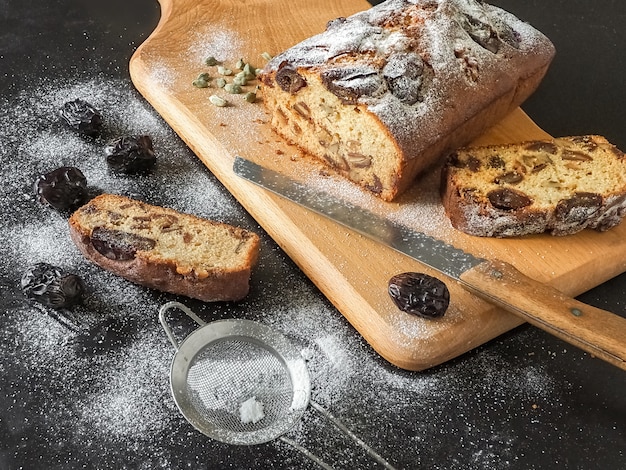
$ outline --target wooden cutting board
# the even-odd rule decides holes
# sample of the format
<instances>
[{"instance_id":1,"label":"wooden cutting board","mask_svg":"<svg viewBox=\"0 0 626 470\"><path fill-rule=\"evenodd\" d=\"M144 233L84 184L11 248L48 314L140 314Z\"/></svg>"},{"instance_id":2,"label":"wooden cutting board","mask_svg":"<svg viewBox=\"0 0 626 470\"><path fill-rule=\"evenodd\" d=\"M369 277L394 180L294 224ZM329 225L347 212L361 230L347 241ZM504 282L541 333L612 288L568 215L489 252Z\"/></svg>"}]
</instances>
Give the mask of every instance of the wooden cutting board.
<instances>
[{"instance_id":1,"label":"wooden cutting board","mask_svg":"<svg viewBox=\"0 0 626 470\"><path fill-rule=\"evenodd\" d=\"M202 89L192 86L192 82L201 71L217 76L215 68L204 65L204 58L213 55L233 70L240 57L258 67L264 66L263 52L275 54L307 37L323 30L328 20L370 8L366 0L159 0L162 8L161 20L152 35L137 50L130 62L130 73L136 87L207 166L381 356L399 367L410 370L423 370L455 357L519 325L522 321L471 295L450 279L443 278L451 292L451 305L445 316L437 320L422 319L402 312L395 307L387 293L387 282L395 273L417 271L442 276L413 260L238 178L232 171L234 156L239 155L289 175L414 228L438 236L461 248L483 257L497 257L511 263L524 273L572 295L578 295L626 270L626 223L606 233L587 231L569 237L535 236L503 240L470 237L451 229L438 200L436 170L417 181L414 188L394 203L385 203L334 176L322 174L319 166L279 139L269 128L267 116L261 103L248 103L239 95L229 95L213 85ZM476 140L477 144L511 142L548 136L518 108L499 124ZM214 93L230 100L229 107L215 107L208 99Z\"/></svg>"}]
</instances>

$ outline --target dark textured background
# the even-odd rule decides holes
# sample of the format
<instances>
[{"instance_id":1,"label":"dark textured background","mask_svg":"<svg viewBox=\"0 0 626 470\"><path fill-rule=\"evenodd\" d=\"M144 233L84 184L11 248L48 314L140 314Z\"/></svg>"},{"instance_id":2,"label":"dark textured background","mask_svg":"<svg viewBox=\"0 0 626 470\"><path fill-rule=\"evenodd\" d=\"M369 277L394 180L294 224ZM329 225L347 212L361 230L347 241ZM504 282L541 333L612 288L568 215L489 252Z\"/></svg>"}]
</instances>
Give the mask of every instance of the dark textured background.
<instances>
[{"instance_id":1,"label":"dark textured background","mask_svg":"<svg viewBox=\"0 0 626 470\"><path fill-rule=\"evenodd\" d=\"M454 361L421 374L407 374L385 364L366 346L361 344L356 333L342 324L365 358L390 376L406 381L427 379L438 385L434 393L441 393L449 383L451 395L446 400L381 388L374 404L363 401L378 384L369 379L355 380L352 392L325 404L356 428L365 441L377 444L395 465L406 468L540 468L621 469L626 461L626 373L604 364L530 326L523 326ZM170 410L165 417L173 422L171 432L134 438L130 444L106 439L77 442L71 411L67 421L50 422L50 408L70 406L73 398L59 395L51 403L49 390L62 389L58 381L71 380L53 373L34 378L13 335L24 303L17 287L20 269L4 258L0 278L0 342L0 469L137 468L300 468L311 465L285 446L276 443L249 448L230 447L206 440ZM0 0L0 85L3 113L50 84L97 78L101 80L118 80L121 86L130 86L127 63L135 48L150 35L160 16L156 0L89 2L79 0L23 1ZM544 129L554 135L599 133L626 150L625 113L626 94L623 26L626 22L626 12L620 0L502 0L493 2L528 21L548 35L557 46L557 57L540 89L522 108ZM291 282L313 291L334 321L343 321L266 236L263 246L279 255L263 265L256 278L288 275ZM626 275L622 275L581 296L584 301L625 315ZM523 393L496 381L516 382L520 362L531 363L551 385L535 404ZM4 191L3 198L16 198L16 208L4 213L2 229L12 228L12 221L24 217L22 196ZM2 132L0 155L9 160L23 136ZM342 446L323 431L311 431L306 444L315 447L327 439L331 446ZM364 468L368 460L351 457L338 461L341 468ZM244 314L240 308L218 305L221 316ZM231 217L252 226L253 222L240 210ZM170 297L147 295L147 301L157 304ZM485 363L494 360L499 364L497 373ZM146 320L146 328L158 328L153 318ZM187 150L190 164L203 171ZM4 180L21 177L17 174L4 174ZM305 425L315 425L315 419L307 416Z\"/></svg>"}]
</instances>

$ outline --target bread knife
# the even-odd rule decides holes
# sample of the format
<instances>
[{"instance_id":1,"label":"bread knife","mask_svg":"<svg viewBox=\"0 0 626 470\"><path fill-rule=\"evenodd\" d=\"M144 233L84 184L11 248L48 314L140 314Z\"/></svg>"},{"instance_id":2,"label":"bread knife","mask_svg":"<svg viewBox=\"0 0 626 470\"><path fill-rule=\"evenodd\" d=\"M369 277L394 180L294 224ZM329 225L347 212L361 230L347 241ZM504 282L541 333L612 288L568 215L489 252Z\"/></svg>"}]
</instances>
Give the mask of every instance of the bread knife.
<instances>
[{"instance_id":1,"label":"bread knife","mask_svg":"<svg viewBox=\"0 0 626 470\"><path fill-rule=\"evenodd\" d=\"M237 156L234 162L233 169L235 174L259 186L412 258L459 282L463 288L492 304L521 317L530 323L577 347L626 371L626 319L618 315L580 302L554 288L529 278L509 263L500 260L478 258L445 242L377 215L366 209L336 198L320 190L311 188L287 176Z\"/></svg>"}]
</instances>

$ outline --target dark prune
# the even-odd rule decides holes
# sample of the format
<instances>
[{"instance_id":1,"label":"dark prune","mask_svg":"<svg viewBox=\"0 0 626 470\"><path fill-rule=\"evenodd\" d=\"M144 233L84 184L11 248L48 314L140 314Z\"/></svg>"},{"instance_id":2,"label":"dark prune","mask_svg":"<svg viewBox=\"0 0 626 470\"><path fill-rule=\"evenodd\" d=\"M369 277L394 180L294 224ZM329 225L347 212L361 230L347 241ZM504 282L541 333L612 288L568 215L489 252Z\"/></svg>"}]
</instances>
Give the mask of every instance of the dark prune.
<instances>
[{"instance_id":1,"label":"dark prune","mask_svg":"<svg viewBox=\"0 0 626 470\"><path fill-rule=\"evenodd\" d=\"M529 151L543 152L555 155L558 153L558 148L556 144L552 142L546 141L533 141L526 144L524 148Z\"/></svg>"},{"instance_id":2,"label":"dark prune","mask_svg":"<svg viewBox=\"0 0 626 470\"><path fill-rule=\"evenodd\" d=\"M136 174L149 172L153 168L156 163L156 157L154 152L152 139L146 135L140 135L136 136L123 136L109 143L105 148L106 161L109 166L114 172L128 174Z\"/></svg>"},{"instance_id":3,"label":"dark prune","mask_svg":"<svg viewBox=\"0 0 626 470\"><path fill-rule=\"evenodd\" d=\"M113 230L102 227L97 227L93 229L91 236L91 243L95 250L107 258L119 261L133 260L137 251L147 251L155 247L156 242L152 239L130 233L117 230Z\"/></svg>"},{"instance_id":4,"label":"dark prune","mask_svg":"<svg viewBox=\"0 0 626 470\"><path fill-rule=\"evenodd\" d=\"M60 111L61 118L70 128L80 133L91 137L95 137L101 132L103 120L99 111L86 101L79 99L74 99L76 100L64 103Z\"/></svg>"},{"instance_id":5,"label":"dark prune","mask_svg":"<svg viewBox=\"0 0 626 470\"><path fill-rule=\"evenodd\" d=\"M414 104L420 100L420 89L422 85L422 75L424 71L424 64L421 58L418 54L412 52L410 53L396 53L390 56L382 71L384 77L390 92L402 102L410 105Z\"/></svg>"},{"instance_id":6,"label":"dark prune","mask_svg":"<svg viewBox=\"0 0 626 470\"><path fill-rule=\"evenodd\" d=\"M388 291L390 296L398 308L405 312L429 318L435 318L443 316L449 306L450 296L448 288L441 280L424 273L406 272L394 276L389 280L388 287Z\"/></svg>"},{"instance_id":7,"label":"dark prune","mask_svg":"<svg viewBox=\"0 0 626 470\"><path fill-rule=\"evenodd\" d=\"M503 210L517 210L532 204L532 199L521 191L517 191L510 188L503 188L490 191L487 195L490 202L495 208Z\"/></svg>"},{"instance_id":8,"label":"dark prune","mask_svg":"<svg viewBox=\"0 0 626 470\"><path fill-rule=\"evenodd\" d=\"M82 280L76 275L65 272L61 269L44 262L33 265L24 272L21 281L21 287L23 292L27 298L34 300L44 305L55 309L66 308L81 302L84 292L84 286Z\"/></svg>"},{"instance_id":9,"label":"dark prune","mask_svg":"<svg viewBox=\"0 0 626 470\"><path fill-rule=\"evenodd\" d=\"M470 15L463 15L461 18L461 25L475 42L492 53L497 53L500 47L500 40L497 33L491 25L482 21L481 20Z\"/></svg>"},{"instance_id":10,"label":"dark prune","mask_svg":"<svg viewBox=\"0 0 626 470\"><path fill-rule=\"evenodd\" d=\"M50 206L55 209L62 212L67 211L73 211L85 203L88 197L87 186L87 181L84 175L78 168L72 167L61 167L48 173L40 175L37 179L34 185L34 189L39 201Z\"/></svg>"},{"instance_id":11,"label":"dark prune","mask_svg":"<svg viewBox=\"0 0 626 470\"><path fill-rule=\"evenodd\" d=\"M299 90L307 85L306 80L298 73L294 67L286 62L280 63L280 65L275 77L276 82L282 90L291 94L295 94Z\"/></svg>"},{"instance_id":12,"label":"dark prune","mask_svg":"<svg viewBox=\"0 0 626 470\"><path fill-rule=\"evenodd\" d=\"M326 26L326 30L330 30L335 28L341 25L346 22L346 17L338 17L327 22Z\"/></svg>"},{"instance_id":13,"label":"dark prune","mask_svg":"<svg viewBox=\"0 0 626 470\"><path fill-rule=\"evenodd\" d=\"M321 74L321 78L325 87L345 104L356 104L359 97L372 95L381 88L383 82L382 78L374 67L367 65L352 66L329 69Z\"/></svg>"},{"instance_id":14,"label":"dark prune","mask_svg":"<svg viewBox=\"0 0 626 470\"><path fill-rule=\"evenodd\" d=\"M521 172L515 171L510 171L497 176L493 181L497 184L509 184L514 185L519 183L524 180L524 176Z\"/></svg>"},{"instance_id":15,"label":"dark prune","mask_svg":"<svg viewBox=\"0 0 626 470\"><path fill-rule=\"evenodd\" d=\"M560 200L555 209L555 216L558 221L569 223L583 222L594 216L601 208L603 204L603 199L600 194L585 192L577 192L571 198Z\"/></svg>"}]
</instances>

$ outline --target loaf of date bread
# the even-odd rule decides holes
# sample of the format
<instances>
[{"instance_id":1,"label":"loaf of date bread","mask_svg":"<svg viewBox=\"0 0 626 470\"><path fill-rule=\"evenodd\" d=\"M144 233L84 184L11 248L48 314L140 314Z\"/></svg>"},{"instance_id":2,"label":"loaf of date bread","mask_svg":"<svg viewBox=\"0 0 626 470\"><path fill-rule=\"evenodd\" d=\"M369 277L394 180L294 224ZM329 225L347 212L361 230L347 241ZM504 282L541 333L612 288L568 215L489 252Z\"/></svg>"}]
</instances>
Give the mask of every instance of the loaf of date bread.
<instances>
[{"instance_id":1,"label":"loaf of date bread","mask_svg":"<svg viewBox=\"0 0 626 470\"><path fill-rule=\"evenodd\" d=\"M416 176L451 150L468 143L519 105L536 89L545 74L554 54L554 46L542 33L503 10L476 0L389 0L368 10L329 22L325 31L294 46L273 58L261 72L263 101L271 114L271 127L284 138L385 200L392 200L412 183Z\"/></svg>"},{"instance_id":2,"label":"loaf of date bread","mask_svg":"<svg viewBox=\"0 0 626 470\"><path fill-rule=\"evenodd\" d=\"M442 199L445 210L455 228L472 235L488 237L509 237L548 232L554 235L569 235L587 228L605 231L619 224L626 213L626 160L623 153L601 136L587 135L511 144L459 149L449 157L442 171Z\"/></svg>"},{"instance_id":3,"label":"loaf of date bread","mask_svg":"<svg viewBox=\"0 0 626 470\"><path fill-rule=\"evenodd\" d=\"M207 301L220 301L239 300L248 294L251 271L258 257L260 240L255 233L233 226L204 219L117 195L102 194L75 211L69 219L70 234L73 241L86 258L98 265L133 282L159 290Z\"/></svg>"}]
</instances>

